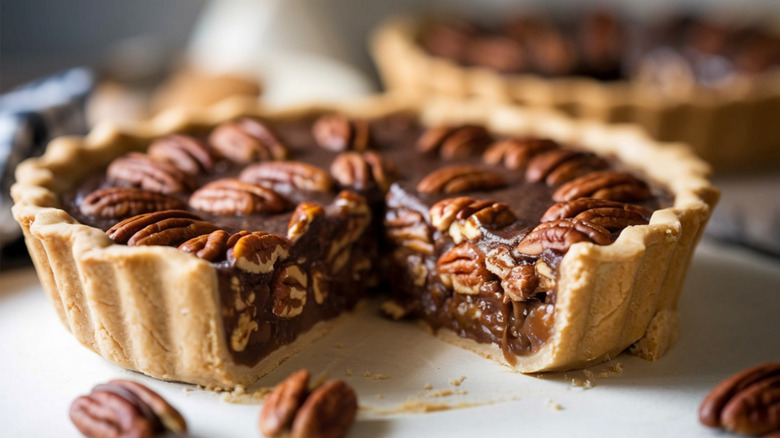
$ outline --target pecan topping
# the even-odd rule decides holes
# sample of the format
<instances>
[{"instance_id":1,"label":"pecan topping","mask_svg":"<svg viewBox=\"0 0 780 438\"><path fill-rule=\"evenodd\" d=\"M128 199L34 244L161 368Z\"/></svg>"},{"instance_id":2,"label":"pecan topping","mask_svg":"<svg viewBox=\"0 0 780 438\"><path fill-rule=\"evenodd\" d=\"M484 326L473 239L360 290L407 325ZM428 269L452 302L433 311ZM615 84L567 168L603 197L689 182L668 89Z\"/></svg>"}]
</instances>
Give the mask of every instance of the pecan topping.
<instances>
[{"instance_id":1,"label":"pecan topping","mask_svg":"<svg viewBox=\"0 0 780 438\"><path fill-rule=\"evenodd\" d=\"M445 159L454 159L467 157L474 154L481 153L492 140L487 130L483 126L469 125L462 125L460 126L439 126L429 129L418 139L417 146L418 151L425 153L434 153L438 151L439 155Z\"/></svg>"},{"instance_id":2,"label":"pecan topping","mask_svg":"<svg viewBox=\"0 0 780 438\"><path fill-rule=\"evenodd\" d=\"M310 378L310 374L308 370L303 369L293 373L286 379L276 386L264 401L260 416L259 424L261 433L266 436L273 437L278 436L291 428L296 413L308 395L308 383Z\"/></svg>"},{"instance_id":3,"label":"pecan topping","mask_svg":"<svg viewBox=\"0 0 780 438\"><path fill-rule=\"evenodd\" d=\"M146 190L168 194L183 192L190 190L194 185L194 181L186 174L169 163L155 160L146 155L134 152L115 159L108 167L106 174L108 179L114 181L121 181Z\"/></svg>"},{"instance_id":4,"label":"pecan topping","mask_svg":"<svg viewBox=\"0 0 780 438\"><path fill-rule=\"evenodd\" d=\"M249 165L240 173L239 178L242 181L257 185L272 187L276 184L286 184L296 189L327 192L332 188L332 180L328 173L316 166L300 162L290 161L279 161L275 162L265 162Z\"/></svg>"},{"instance_id":5,"label":"pecan topping","mask_svg":"<svg viewBox=\"0 0 780 438\"><path fill-rule=\"evenodd\" d=\"M470 295L493 291L498 287L493 276L486 268L484 257L480 250L472 243L467 242L456 246L441 256L437 262L437 271L440 279L445 286L451 288L458 293Z\"/></svg>"},{"instance_id":6,"label":"pecan topping","mask_svg":"<svg viewBox=\"0 0 780 438\"><path fill-rule=\"evenodd\" d=\"M245 118L236 121L226 122L218 126L209 137L209 141L215 151L225 158L236 163L249 163L257 161L282 160L286 158L287 154L286 148L281 142L275 133L265 124L255 119Z\"/></svg>"},{"instance_id":7,"label":"pecan topping","mask_svg":"<svg viewBox=\"0 0 780 438\"><path fill-rule=\"evenodd\" d=\"M186 206L182 201L164 194L135 188L112 187L94 191L85 197L80 206L81 212L86 215L104 218L123 218L149 212L174 209L181 209Z\"/></svg>"},{"instance_id":8,"label":"pecan topping","mask_svg":"<svg viewBox=\"0 0 780 438\"><path fill-rule=\"evenodd\" d=\"M590 198L580 198L573 201L561 202L550 207L541 218L541 223L566 218L574 218L590 222L601 226L611 231L618 231L628 226L647 224L652 213L644 207L613 201Z\"/></svg>"},{"instance_id":9,"label":"pecan topping","mask_svg":"<svg viewBox=\"0 0 780 438\"><path fill-rule=\"evenodd\" d=\"M198 257L208 261L213 261L224 257L228 248L228 241L231 236L229 233L223 230L217 230L208 234L201 235L188 240L180 245L178 249L195 255Z\"/></svg>"},{"instance_id":10,"label":"pecan topping","mask_svg":"<svg viewBox=\"0 0 780 438\"><path fill-rule=\"evenodd\" d=\"M432 172L420 181L417 186L418 191L424 193L434 193L455 194L470 191L496 189L507 185L506 181L500 176L492 172L475 167L467 166L447 166Z\"/></svg>"},{"instance_id":11,"label":"pecan topping","mask_svg":"<svg viewBox=\"0 0 780 438\"><path fill-rule=\"evenodd\" d=\"M307 232L312 222L318 218L324 216L325 212L322 206L306 202L302 202L297 206L288 223L287 237L294 242Z\"/></svg>"},{"instance_id":12,"label":"pecan topping","mask_svg":"<svg viewBox=\"0 0 780 438\"><path fill-rule=\"evenodd\" d=\"M189 201L191 207L201 211L218 214L246 215L256 213L278 213L288 210L290 206L288 200L270 188L259 186L231 178L224 178L205 185L192 194Z\"/></svg>"},{"instance_id":13,"label":"pecan topping","mask_svg":"<svg viewBox=\"0 0 780 438\"><path fill-rule=\"evenodd\" d=\"M142 384L128 380L114 380L94 387L90 394L76 398L70 408L70 418L81 433L90 438L97 438L109 436L122 437L150 437L169 430L180 435L187 432L186 422L179 412L158 394Z\"/></svg>"},{"instance_id":14,"label":"pecan topping","mask_svg":"<svg viewBox=\"0 0 780 438\"><path fill-rule=\"evenodd\" d=\"M762 435L780 431L780 363L767 363L743 371L719 383L704 399L699 410L699 418L702 423L711 427L722 427L730 431L740 434Z\"/></svg>"},{"instance_id":15,"label":"pecan topping","mask_svg":"<svg viewBox=\"0 0 780 438\"><path fill-rule=\"evenodd\" d=\"M211 153L204 143L192 137L183 135L172 135L155 140L150 146L147 153L150 157L158 161L164 161L169 163L176 167L188 175L196 175L203 172L211 171L214 167L214 160Z\"/></svg>"},{"instance_id":16,"label":"pecan topping","mask_svg":"<svg viewBox=\"0 0 780 438\"><path fill-rule=\"evenodd\" d=\"M227 259L235 266L247 272L258 274L266 274L273 271L275 263L284 259L289 255L289 249L290 245L288 240L281 236L260 232L250 232L252 233L239 234L237 239L233 245L228 244Z\"/></svg>"},{"instance_id":17,"label":"pecan topping","mask_svg":"<svg viewBox=\"0 0 780 438\"><path fill-rule=\"evenodd\" d=\"M364 151L371 147L371 135L369 122L362 120L352 120L340 115L332 114L322 116L312 125L312 133L317 144L324 148L335 152L339 152L349 150Z\"/></svg>"},{"instance_id":18,"label":"pecan topping","mask_svg":"<svg viewBox=\"0 0 780 438\"><path fill-rule=\"evenodd\" d=\"M358 190L365 190L375 185L383 191L387 190L392 182L397 178L397 171L394 164L385 159L379 154L372 152L359 153L355 152L346 152L338 155L334 160L331 166L330 172L342 187L349 187Z\"/></svg>"},{"instance_id":19,"label":"pecan topping","mask_svg":"<svg viewBox=\"0 0 780 438\"><path fill-rule=\"evenodd\" d=\"M526 173L526 180L530 182L538 182L544 180L546 184L551 186L563 183L584 174L607 167L607 162L594 154L555 148L537 155L530 160Z\"/></svg>"},{"instance_id":20,"label":"pecan topping","mask_svg":"<svg viewBox=\"0 0 780 438\"><path fill-rule=\"evenodd\" d=\"M516 218L507 205L490 200L483 200L479 201L469 197L457 197L443 200L433 205L430 210L431 224L440 231L448 230L456 244L465 239L474 240L482 236L482 227L494 229L502 228L514 222Z\"/></svg>"},{"instance_id":21,"label":"pecan topping","mask_svg":"<svg viewBox=\"0 0 780 438\"><path fill-rule=\"evenodd\" d=\"M410 248L414 250L430 254L433 253L433 242L432 237L423 215L417 211L401 207L402 208L389 209L386 213L384 221L387 236L398 245Z\"/></svg>"},{"instance_id":22,"label":"pecan topping","mask_svg":"<svg viewBox=\"0 0 780 438\"><path fill-rule=\"evenodd\" d=\"M539 280L533 265L527 265L518 263L511 254L509 249L505 247L497 247L489 252L486 257L485 264L487 269L501 280L501 286L504 292L505 296L514 301L524 301L534 296Z\"/></svg>"},{"instance_id":23,"label":"pecan topping","mask_svg":"<svg viewBox=\"0 0 780 438\"><path fill-rule=\"evenodd\" d=\"M628 173L611 171L598 171L581 176L566 183L557 189L553 195L553 200L557 202L569 201L583 197L587 197L617 201L640 201L649 199L652 195L649 186L643 181Z\"/></svg>"},{"instance_id":24,"label":"pecan topping","mask_svg":"<svg viewBox=\"0 0 780 438\"><path fill-rule=\"evenodd\" d=\"M308 276L298 265L288 265L275 271L272 282L272 288L274 300L272 309L273 313L281 318L292 318L301 314L306 303L307 296Z\"/></svg>"},{"instance_id":25,"label":"pecan topping","mask_svg":"<svg viewBox=\"0 0 780 438\"><path fill-rule=\"evenodd\" d=\"M216 230L217 226L209 222L201 220L198 216L183 210L166 210L161 212L146 213L131 217L116 224L106 232L109 237L117 243L131 246L148 245L179 245L185 241L197 236L210 233Z\"/></svg>"},{"instance_id":26,"label":"pecan topping","mask_svg":"<svg viewBox=\"0 0 780 438\"><path fill-rule=\"evenodd\" d=\"M557 143L551 140L545 139L509 139L493 143L484 153L482 157L485 163L494 165L502 163L507 169L519 169L524 168L533 157L540 153L559 147Z\"/></svg>"},{"instance_id":27,"label":"pecan topping","mask_svg":"<svg viewBox=\"0 0 780 438\"><path fill-rule=\"evenodd\" d=\"M606 245L612 243L611 234L605 228L588 222L576 219L562 219L543 223L535 227L518 245L516 249L520 254L537 255L548 249L565 253L572 244L583 241L590 242L600 245Z\"/></svg>"}]
</instances>

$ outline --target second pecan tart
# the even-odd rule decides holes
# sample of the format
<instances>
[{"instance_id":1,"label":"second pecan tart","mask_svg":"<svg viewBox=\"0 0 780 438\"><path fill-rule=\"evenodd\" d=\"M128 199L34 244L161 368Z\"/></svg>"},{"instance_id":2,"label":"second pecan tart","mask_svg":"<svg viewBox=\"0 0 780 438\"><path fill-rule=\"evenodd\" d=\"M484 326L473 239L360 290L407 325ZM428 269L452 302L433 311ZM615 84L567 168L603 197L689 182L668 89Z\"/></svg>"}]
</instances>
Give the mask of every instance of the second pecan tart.
<instances>
[{"instance_id":1,"label":"second pecan tart","mask_svg":"<svg viewBox=\"0 0 780 438\"><path fill-rule=\"evenodd\" d=\"M130 134L103 127L85 138L57 139L42 158L28 161L18 169L14 209L46 291L65 324L79 341L114 363L160 378L225 388L249 384L322 334L324 324L354 305L371 287L389 282L392 298L384 308L394 316L418 316L445 338L526 372L578 367L610 357L629 347L650 359L663 353L675 333L676 303L687 265L718 194L704 178L709 169L682 147L659 148L636 130L572 122L555 114L450 102L421 105L384 98L359 108L302 108L270 112L238 100L197 114L170 113Z\"/></svg>"}]
</instances>

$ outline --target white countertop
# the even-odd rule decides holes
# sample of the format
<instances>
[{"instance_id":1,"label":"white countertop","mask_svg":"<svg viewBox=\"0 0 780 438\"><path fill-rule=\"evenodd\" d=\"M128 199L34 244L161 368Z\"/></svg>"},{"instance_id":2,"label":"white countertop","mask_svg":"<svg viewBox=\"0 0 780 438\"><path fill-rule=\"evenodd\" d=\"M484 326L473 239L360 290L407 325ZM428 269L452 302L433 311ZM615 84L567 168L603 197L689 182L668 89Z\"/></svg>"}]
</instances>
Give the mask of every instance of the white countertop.
<instances>
[{"instance_id":1,"label":"white countertop","mask_svg":"<svg viewBox=\"0 0 780 438\"><path fill-rule=\"evenodd\" d=\"M592 389L571 384L573 379L587 380L582 371L532 377L522 375L430 336L414 324L396 323L375 317L372 303L305 352L260 381L261 385L271 386L297 368L308 367L315 375L324 371L332 378L343 378L357 389L361 409L349 437L440 437L500 435L560 437L647 436L724 436L697 423L697 409L702 398L716 383L731 374L764 361L780 361L780 262L739 248L704 241L696 252L680 302L681 328L678 343L659 361L649 362L627 355L593 368ZM220 395L198 389L190 385L163 382L119 368L79 345L62 326L43 292L32 268L0 273L0 385L2 392L0 399L0 435L11 437L80 437L67 416L70 402L99 383L118 377L137 379L163 394L187 419L192 437L258 437L257 421L260 404L225 402ZM422 414L399 412L397 408L408 402L447 405L454 408ZM465 375L459 387L449 383ZM429 382L434 389L422 389Z\"/></svg>"}]
</instances>

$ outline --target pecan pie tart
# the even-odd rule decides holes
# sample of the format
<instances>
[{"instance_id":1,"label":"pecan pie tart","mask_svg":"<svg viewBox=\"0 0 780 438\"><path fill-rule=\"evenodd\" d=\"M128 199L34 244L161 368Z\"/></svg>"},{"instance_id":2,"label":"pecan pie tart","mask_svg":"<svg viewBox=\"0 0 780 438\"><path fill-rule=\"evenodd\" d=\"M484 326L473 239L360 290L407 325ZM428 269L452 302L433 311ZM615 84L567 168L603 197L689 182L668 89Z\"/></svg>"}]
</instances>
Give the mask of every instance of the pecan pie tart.
<instances>
[{"instance_id":1,"label":"pecan pie tart","mask_svg":"<svg viewBox=\"0 0 780 438\"><path fill-rule=\"evenodd\" d=\"M719 193L705 180L709 168L682 145L660 147L636 129L572 121L556 113L439 100L423 104L386 97L353 107L262 110L245 101L232 101L199 113L171 111L129 133L104 125L86 137L55 139L43 157L27 161L18 168L13 211L23 230L40 278L63 323L81 343L113 363L157 377L224 389L250 383L324 334L328 326L370 293L386 294L385 312L396 318L417 318L443 338L525 372L574 368L607 359L628 348L651 360L663 353L673 339L677 320L675 307L689 260Z\"/></svg>"},{"instance_id":2,"label":"pecan pie tart","mask_svg":"<svg viewBox=\"0 0 780 438\"><path fill-rule=\"evenodd\" d=\"M687 142L700 155L720 170L780 159L780 131L774 129L771 115L780 110L780 35L772 26L731 17L729 21L681 14L642 21L603 10L590 10L569 18L536 14L511 14L488 24L467 20L437 17L396 17L379 26L372 39L372 52L383 81L389 89L416 93L480 97L563 110L575 116L610 122L632 122L640 124L658 140Z\"/></svg>"}]
</instances>

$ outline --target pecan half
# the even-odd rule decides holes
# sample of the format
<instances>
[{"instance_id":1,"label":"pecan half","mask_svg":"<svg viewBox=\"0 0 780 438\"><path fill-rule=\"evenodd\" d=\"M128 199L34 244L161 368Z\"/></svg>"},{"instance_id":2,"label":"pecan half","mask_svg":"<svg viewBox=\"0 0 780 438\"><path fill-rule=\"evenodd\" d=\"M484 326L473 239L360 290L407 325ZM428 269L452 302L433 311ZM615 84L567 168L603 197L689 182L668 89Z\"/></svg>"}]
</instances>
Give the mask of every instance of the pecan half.
<instances>
[{"instance_id":1,"label":"pecan half","mask_svg":"<svg viewBox=\"0 0 780 438\"><path fill-rule=\"evenodd\" d=\"M444 125L428 129L418 140L416 146L418 151L430 154L438 152L441 157L445 159L454 159L467 157L471 155L481 153L492 140L487 130L481 126L471 125L449 126Z\"/></svg>"},{"instance_id":2,"label":"pecan half","mask_svg":"<svg viewBox=\"0 0 780 438\"><path fill-rule=\"evenodd\" d=\"M169 163L189 175L196 175L202 172L209 172L215 167L214 159L210 151L204 143L199 140L189 136L181 135L170 135L165 137L155 140L148 149L147 154L152 158L158 161L164 161Z\"/></svg>"},{"instance_id":3,"label":"pecan half","mask_svg":"<svg viewBox=\"0 0 780 438\"><path fill-rule=\"evenodd\" d=\"M482 228L498 229L515 222L516 218L507 205L490 200L478 200L468 197L457 197L443 200L433 205L429 211L432 225L440 231L448 230L456 244L465 239L474 240L482 236Z\"/></svg>"},{"instance_id":4,"label":"pecan half","mask_svg":"<svg viewBox=\"0 0 780 438\"><path fill-rule=\"evenodd\" d=\"M230 234L223 230L217 230L208 234L201 235L188 240L180 245L178 249L195 255L198 257L208 261L213 261L225 257L228 247L228 241Z\"/></svg>"},{"instance_id":5,"label":"pecan half","mask_svg":"<svg viewBox=\"0 0 780 438\"><path fill-rule=\"evenodd\" d=\"M526 173L526 180L530 182L538 182L544 180L547 185L557 185L587 173L606 168L608 163L594 154L556 148L539 154L534 157L529 161Z\"/></svg>"},{"instance_id":6,"label":"pecan half","mask_svg":"<svg viewBox=\"0 0 780 438\"><path fill-rule=\"evenodd\" d=\"M652 213L646 208L621 202L590 198L580 198L573 201L561 202L550 207L541 218L541 223L566 218L574 218L587 221L601 226L611 231L621 230L627 226L647 224Z\"/></svg>"},{"instance_id":7,"label":"pecan half","mask_svg":"<svg viewBox=\"0 0 780 438\"><path fill-rule=\"evenodd\" d=\"M292 318L301 314L306 303L307 299L308 275L297 265L288 265L275 270L272 281L273 303L272 312L281 318Z\"/></svg>"},{"instance_id":8,"label":"pecan half","mask_svg":"<svg viewBox=\"0 0 780 438\"><path fill-rule=\"evenodd\" d=\"M279 436L291 428L295 415L300 408L309 393L308 386L310 375L308 370L303 369L293 373L286 379L276 386L272 391L265 399L260 413L259 426L261 433L266 436L273 437Z\"/></svg>"},{"instance_id":9,"label":"pecan half","mask_svg":"<svg viewBox=\"0 0 780 438\"><path fill-rule=\"evenodd\" d=\"M274 270L275 263L284 259L289 255L290 242L282 236L260 232L252 232L245 234L239 234L237 239L234 244L230 245L230 241L228 242L229 248L226 255L227 259L235 266L247 272L258 274L267 274Z\"/></svg>"},{"instance_id":10,"label":"pecan half","mask_svg":"<svg viewBox=\"0 0 780 438\"><path fill-rule=\"evenodd\" d=\"M70 408L70 417L75 426L87 437L96 438L109 436L124 437L150 437L168 430L178 434L187 432L186 422L179 412L158 394L147 387L131 380L113 380L105 384L101 384L94 387L89 395L82 396L74 400Z\"/></svg>"},{"instance_id":11,"label":"pecan half","mask_svg":"<svg viewBox=\"0 0 780 438\"><path fill-rule=\"evenodd\" d=\"M194 237L217 230L217 226L209 222L201 220L199 216L183 210L167 210L157 212L140 214L124 220L116 224L105 232L116 243L130 246L149 245L178 245Z\"/></svg>"},{"instance_id":12,"label":"pecan half","mask_svg":"<svg viewBox=\"0 0 780 438\"><path fill-rule=\"evenodd\" d=\"M356 416L358 407L357 396L352 388L342 380L334 380L325 383L311 392L302 405L296 415L292 427L292 438L340 438L345 436Z\"/></svg>"},{"instance_id":13,"label":"pecan half","mask_svg":"<svg viewBox=\"0 0 780 438\"><path fill-rule=\"evenodd\" d=\"M149 212L174 209L181 209L186 206L182 201L162 193L148 191L136 188L111 187L97 190L84 197L79 207L82 213L86 215L104 218L123 218Z\"/></svg>"},{"instance_id":14,"label":"pecan half","mask_svg":"<svg viewBox=\"0 0 780 438\"><path fill-rule=\"evenodd\" d=\"M287 199L272 189L229 178L224 178L207 184L193 193L189 200L189 204L192 208L210 213L221 214L245 215L257 213L279 213L290 209L290 204Z\"/></svg>"},{"instance_id":15,"label":"pecan half","mask_svg":"<svg viewBox=\"0 0 780 438\"><path fill-rule=\"evenodd\" d=\"M107 178L112 181L120 181L150 191L168 194L184 192L194 187L194 182L188 175L169 163L155 160L144 154L132 152L113 160L106 170Z\"/></svg>"},{"instance_id":16,"label":"pecan half","mask_svg":"<svg viewBox=\"0 0 780 438\"><path fill-rule=\"evenodd\" d=\"M317 144L326 149L336 152L348 150L363 151L371 147L371 139L370 124L364 120L352 120L344 116L335 114L331 114L322 116L316 120L312 127L312 133Z\"/></svg>"},{"instance_id":17,"label":"pecan half","mask_svg":"<svg viewBox=\"0 0 780 438\"><path fill-rule=\"evenodd\" d=\"M248 166L240 173L238 178L242 181L257 185L272 187L276 184L286 184L296 189L325 192L330 191L332 184L332 180L329 174L325 171L316 166L301 162L289 161L275 161L273 162L265 162L253 164Z\"/></svg>"},{"instance_id":18,"label":"pecan half","mask_svg":"<svg viewBox=\"0 0 780 438\"><path fill-rule=\"evenodd\" d=\"M381 191L386 191L389 187L397 178L397 170L394 164L384 158L380 155L374 152L356 153L358 152L346 152L338 155L331 164L330 173L337 180L342 187L349 187L358 190L366 190L375 184Z\"/></svg>"},{"instance_id":19,"label":"pecan half","mask_svg":"<svg viewBox=\"0 0 780 438\"><path fill-rule=\"evenodd\" d=\"M407 247L414 250L428 254L433 254L433 240L427 224L421 212L401 207L399 208L390 209L386 212L384 222L386 234L390 240L401 246Z\"/></svg>"},{"instance_id":20,"label":"pecan half","mask_svg":"<svg viewBox=\"0 0 780 438\"><path fill-rule=\"evenodd\" d=\"M766 363L741 372L719 383L704 399L699 410L699 418L702 423L711 427L722 427L730 431L741 434L761 435L780 431L780 363Z\"/></svg>"},{"instance_id":21,"label":"pecan half","mask_svg":"<svg viewBox=\"0 0 780 438\"><path fill-rule=\"evenodd\" d=\"M443 284L458 293L470 295L474 295L495 290L497 285L492 274L486 269L484 255L475 245L468 241L454 247L440 257L436 266L439 277Z\"/></svg>"},{"instance_id":22,"label":"pecan half","mask_svg":"<svg viewBox=\"0 0 780 438\"><path fill-rule=\"evenodd\" d=\"M209 136L209 142L214 150L223 157L235 163L249 163L257 161L276 160L284 160L287 155L287 150L278 137L267 125L257 120L248 118L243 118L236 121L225 122L218 126Z\"/></svg>"},{"instance_id":23,"label":"pecan half","mask_svg":"<svg viewBox=\"0 0 780 438\"><path fill-rule=\"evenodd\" d=\"M611 171L599 171L587 174L574 179L560 186L554 193L552 199L557 202L569 201L583 197L587 197L617 201L641 201L649 199L652 195L649 186L643 181L628 173Z\"/></svg>"},{"instance_id":24,"label":"pecan half","mask_svg":"<svg viewBox=\"0 0 780 438\"><path fill-rule=\"evenodd\" d=\"M434 193L455 194L470 191L495 189L506 186L507 182L500 176L493 172L475 167L467 166L447 166L432 172L420 181L417 186L417 190L422 193Z\"/></svg>"},{"instance_id":25,"label":"pecan half","mask_svg":"<svg viewBox=\"0 0 780 438\"><path fill-rule=\"evenodd\" d=\"M307 232L312 222L325 215L325 211L322 206L306 202L303 202L298 204L288 223L287 237L293 242L297 240Z\"/></svg>"},{"instance_id":26,"label":"pecan half","mask_svg":"<svg viewBox=\"0 0 780 438\"><path fill-rule=\"evenodd\" d=\"M518 139L514 138L497 142L491 145L483 154L482 158L484 163L496 165L502 164L509 169L519 169L524 168L533 157L543 152L560 147L557 143L551 140L545 139Z\"/></svg>"},{"instance_id":27,"label":"pecan half","mask_svg":"<svg viewBox=\"0 0 780 438\"><path fill-rule=\"evenodd\" d=\"M501 280L501 286L504 292L505 296L513 301L524 301L534 296L539 280L533 265L520 264L511 254L510 250L505 247L498 247L489 251L485 259L485 264L487 269Z\"/></svg>"},{"instance_id":28,"label":"pecan half","mask_svg":"<svg viewBox=\"0 0 780 438\"><path fill-rule=\"evenodd\" d=\"M521 240L516 249L520 254L538 255L548 249L560 252L566 252L572 244L579 242L590 242L600 245L606 245L612 243L611 234L605 228L588 222L576 219L562 219L540 224Z\"/></svg>"}]
</instances>

